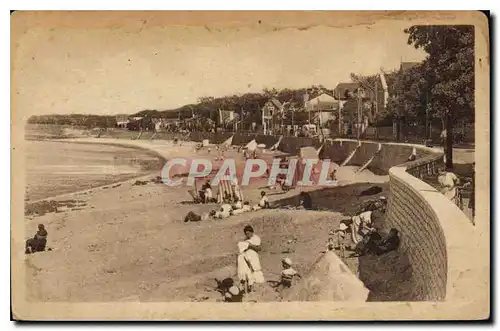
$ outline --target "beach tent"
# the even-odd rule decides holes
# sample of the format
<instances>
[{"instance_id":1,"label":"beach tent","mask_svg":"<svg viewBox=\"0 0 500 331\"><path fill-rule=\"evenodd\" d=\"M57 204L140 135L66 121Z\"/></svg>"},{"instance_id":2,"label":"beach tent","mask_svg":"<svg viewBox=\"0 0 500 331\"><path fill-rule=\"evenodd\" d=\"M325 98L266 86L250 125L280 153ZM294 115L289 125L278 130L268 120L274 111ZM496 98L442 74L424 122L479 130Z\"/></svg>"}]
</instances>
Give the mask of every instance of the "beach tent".
<instances>
[{"instance_id":1,"label":"beach tent","mask_svg":"<svg viewBox=\"0 0 500 331\"><path fill-rule=\"evenodd\" d=\"M223 145L229 146L233 144L232 143L234 135L225 140L222 144Z\"/></svg>"},{"instance_id":2,"label":"beach tent","mask_svg":"<svg viewBox=\"0 0 500 331\"><path fill-rule=\"evenodd\" d=\"M270 150L273 151L278 149L280 143L281 143L283 136L280 136L278 142L272 146L271 146Z\"/></svg>"},{"instance_id":3,"label":"beach tent","mask_svg":"<svg viewBox=\"0 0 500 331\"><path fill-rule=\"evenodd\" d=\"M299 153L299 157L305 159L318 159L318 157L319 151L314 148L315 147L308 146L307 147L303 147L301 148Z\"/></svg>"},{"instance_id":4,"label":"beach tent","mask_svg":"<svg viewBox=\"0 0 500 331\"><path fill-rule=\"evenodd\" d=\"M323 143L317 151L317 154L319 158L320 153L324 146L324 145Z\"/></svg>"},{"instance_id":5,"label":"beach tent","mask_svg":"<svg viewBox=\"0 0 500 331\"><path fill-rule=\"evenodd\" d=\"M238 196L241 202L242 200L243 202L243 195L241 190L238 186L235 193L235 188L234 184L232 180L220 180L218 187L217 200L218 203L222 203L224 198L226 194L226 192L231 196Z\"/></svg>"},{"instance_id":6,"label":"beach tent","mask_svg":"<svg viewBox=\"0 0 500 331\"><path fill-rule=\"evenodd\" d=\"M252 151L256 150L258 145L257 144L257 143L254 138L253 140L248 143L248 144L244 147L250 151Z\"/></svg>"}]
</instances>

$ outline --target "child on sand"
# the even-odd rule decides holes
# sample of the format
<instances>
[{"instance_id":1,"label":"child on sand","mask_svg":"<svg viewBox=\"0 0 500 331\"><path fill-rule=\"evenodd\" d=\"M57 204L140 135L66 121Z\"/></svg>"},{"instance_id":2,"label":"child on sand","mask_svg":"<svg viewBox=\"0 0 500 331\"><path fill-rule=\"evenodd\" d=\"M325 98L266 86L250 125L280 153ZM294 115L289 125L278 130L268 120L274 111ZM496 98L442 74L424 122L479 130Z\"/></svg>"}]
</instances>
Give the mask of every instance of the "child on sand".
<instances>
[{"instance_id":1,"label":"child on sand","mask_svg":"<svg viewBox=\"0 0 500 331\"><path fill-rule=\"evenodd\" d=\"M336 232L336 236L337 244L339 248L339 253L341 258L345 258L345 249L346 245L345 244L347 238L347 234L346 231L348 227L343 223L341 223L338 230Z\"/></svg>"},{"instance_id":2,"label":"child on sand","mask_svg":"<svg viewBox=\"0 0 500 331\"><path fill-rule=\"evenodd\" d=\"M292 262L290 258L284 258L282 261L282 265L281 278L279 282L276 286L276 290L279 292L286 288L290 288L292 285L294 277L302 278L296 270L292 268Z\"/></svg>"},{"instance_id":3,"label":"child on sand","mask_svg":"<svg viewBox=\"0 0 500 331\"><path fill-rule=\"evenodd\" d=\"M243 210L245 212L246 212L252 211L252 208L249 201L245 201L243 205L242 211Z\"/></svg>"},{"instance_id":4,"label":"child on sand","mask_svg":"<svg viewBox=\"0 0 500 331\"><path fill-rule=\"evenodd\" d=\"M265 208L270 208L269 200L267 196L265 191L261 191L261 198L259 202L259 204L254 206L254 210L259 210Z\"/></svg>"},{"instance_id":5,"label":"child on sand","mask_svg":"<svg viewBox=\"0 0 500 331\"><path fill-rule=\"evenodd\" d=\"M224 301L227 302L242 302L243 297L243 293L238 287L233 285L228 290L224 295Z\"/></svg>"}]
</instances>

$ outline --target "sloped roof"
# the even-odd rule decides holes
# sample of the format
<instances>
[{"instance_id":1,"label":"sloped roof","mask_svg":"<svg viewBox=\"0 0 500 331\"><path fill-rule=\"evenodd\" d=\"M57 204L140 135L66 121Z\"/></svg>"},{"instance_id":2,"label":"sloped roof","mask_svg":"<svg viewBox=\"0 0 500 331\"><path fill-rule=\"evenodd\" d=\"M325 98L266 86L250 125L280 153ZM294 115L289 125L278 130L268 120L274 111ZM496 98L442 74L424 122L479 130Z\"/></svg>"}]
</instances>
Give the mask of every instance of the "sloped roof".
<instances>
[{"instance_id":1,"label":"sloped roof","mask_svg":"<svg viewBox=\"0 0 500 331\"><path fill-rule=\"evenodd\" d=\"M316 110L333 110L338 109L338 100L328 94L324 93L306 102L306 107L307 109Z\"/></svg>"},{"instance_id":2,"label":"sloped roof","mask_svg":"<svg viewBox=\"0 0 500 331\"><path fill-rule=\"evenodd\" d=\"M273 105L279 109L283 106L282 105L280 101L275 98L273 98L269 101L272 103L273 103Z\"/></svg>"},{"instance_id":3,"label":"sloped roof","mask_svg":"<svg viewBox=\"0 0 500 331\"><path fill-rule=\"evenodd\" d=\"M318 96L307 101L306 103L316 102L325 103L335 103L337 102L334 97L333 97L326 93L322 93L322 94Z\"/></svg>"},{"instance_id":4,"label":"sloped roof","mask_svg":"<svg viewBox=\"0 0 500 331\"><path fill-rule=\"evenodd\" d=\"M256 150L257 148L257 143L255 139L253 139L253 140L246 144L245 148L246 148L251 151Z\"/></svg>"}]
</instances>

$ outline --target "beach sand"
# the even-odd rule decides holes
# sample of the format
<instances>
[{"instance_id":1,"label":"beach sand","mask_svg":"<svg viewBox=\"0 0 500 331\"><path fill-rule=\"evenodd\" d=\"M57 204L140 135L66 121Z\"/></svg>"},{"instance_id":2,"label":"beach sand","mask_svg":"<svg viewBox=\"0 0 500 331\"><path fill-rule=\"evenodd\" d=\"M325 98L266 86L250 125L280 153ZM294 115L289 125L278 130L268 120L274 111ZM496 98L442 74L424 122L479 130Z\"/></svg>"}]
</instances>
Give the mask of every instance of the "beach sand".
<instances>
[{"instance_id":1,"label":"beach sand","mask_svg":"<svg viewBox=\"0 0 500 331\"><path fill-rule=\"evenodd\" d=\"M55 200L79 200L79 207L61 209L56 213L26 217L27 235L34 235L38 223L44 223L49 231L48 246L53 250L25 256L28 296L33 301L68 302L115 301L215 301L221 297L215 290L215 278L235 277L236 243L243 238L243 227L250 223L263 241L261 260L266 278L270 280L278 280L282 257L288 256L296 263L295 268L305 274L325 247L329 231L338 227L342 215L338 210L354 209L363 201L356 195L373 184L357 184L355 188L349 186L331 189L349 192L334 200L330 199L332 211L300 211L264 210L202 223L184 223L183 218L190 211L201 213L218 207L214 204L198 205L188 204L191 199L185 187L177 188L151 182L155 175L147 175L139 186L136 179L59 197ZM194 144L174 147L163 142L137 142L135 146L144 147L148 146L157 151L165 151L168 157L191 154ZM264 181L244 188L245 199L256 203ZM265 301L280 300L267 286L248 300ZM296 189L285 193L269 191L270 202L296 197L300 191ZM386 177L366 174L359 180L366 181L367 177L385 187ZM348 266L357 274L357 259L346 259ZM18 250L24 250L24 242L17 240L13 247Z\"/></svg>"}]
</instances>

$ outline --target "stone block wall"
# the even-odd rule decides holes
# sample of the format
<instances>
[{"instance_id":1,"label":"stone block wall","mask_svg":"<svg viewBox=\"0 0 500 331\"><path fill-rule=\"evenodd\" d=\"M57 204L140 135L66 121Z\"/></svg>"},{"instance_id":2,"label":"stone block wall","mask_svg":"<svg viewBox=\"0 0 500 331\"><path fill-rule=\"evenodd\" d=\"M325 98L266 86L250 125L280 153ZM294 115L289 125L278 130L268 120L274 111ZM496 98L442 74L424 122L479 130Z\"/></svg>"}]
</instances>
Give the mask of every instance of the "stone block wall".
<instances>
[{"instance_id":1,"label":"stone block wall","mask_svg":"<svg viewBox=\"0 0 500 331\"><path fill-rule=\"evenodd\" d=\"M401 244L400 248L408 257L412 268L411 287L411 297L413 301L444 300L446 293L448 260L447 256L446 239L438 217L430 205L423 199L421 195L410 183L400 177L390 174L390 195L388 213L384 223L384 230L389 231L390 228L396 228L400 232Z\"/></svg>"}]
</instances>

